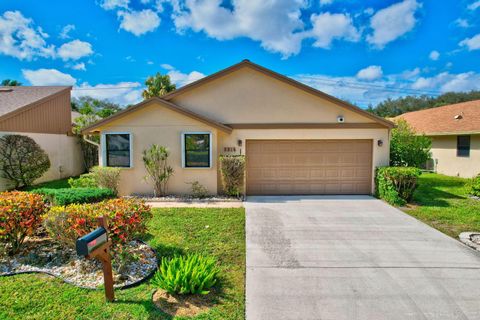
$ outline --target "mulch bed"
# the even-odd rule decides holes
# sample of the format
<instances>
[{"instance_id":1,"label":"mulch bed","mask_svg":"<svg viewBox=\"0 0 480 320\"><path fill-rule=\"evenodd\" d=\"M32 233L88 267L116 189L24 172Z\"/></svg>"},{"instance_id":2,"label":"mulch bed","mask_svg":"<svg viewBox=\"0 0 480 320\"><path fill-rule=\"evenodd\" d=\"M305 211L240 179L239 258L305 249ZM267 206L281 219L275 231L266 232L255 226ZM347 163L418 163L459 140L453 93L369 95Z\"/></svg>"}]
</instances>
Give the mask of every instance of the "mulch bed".
<instances>
[{"instance_id":1,"label":"mulch bed","mask_svg":"<svg viewBox=\"0 0 480 320\"><path fill-rule=\"evenodd\" d=\"M207 311L215 305L214 299L213 298L214 292L210 292L208 295L172 295L165 291L160 289L153 294L153 302L160 310L174 317L191 317Z\"/></svg>"},{"instance_id":2,"label":"mulch bed","mask_svg":"<svg viewBox=\"0 0 480 320\"><path fill-rule=\"evenodd\" d=\"M101 263L96 260L88 260L76 255L75 249L67 249L61 246L49 238L43 237L35 237L27 239L20 253L13 256L0 256L0 276L7 276L22 273L26 273L37 272L49 274L59 278L66 282L79 287L91 289L96 289L103 284L103 275ZM121 270L115 262L115 257L113 257L113 269L115 288L121 288L130 287L143 281L151 276L157 268L157 260L155 251L148 245L140 241L135 240L127 244L125 248L127 250L129 259L124 265Z\"/></svg>"}]
</instances>

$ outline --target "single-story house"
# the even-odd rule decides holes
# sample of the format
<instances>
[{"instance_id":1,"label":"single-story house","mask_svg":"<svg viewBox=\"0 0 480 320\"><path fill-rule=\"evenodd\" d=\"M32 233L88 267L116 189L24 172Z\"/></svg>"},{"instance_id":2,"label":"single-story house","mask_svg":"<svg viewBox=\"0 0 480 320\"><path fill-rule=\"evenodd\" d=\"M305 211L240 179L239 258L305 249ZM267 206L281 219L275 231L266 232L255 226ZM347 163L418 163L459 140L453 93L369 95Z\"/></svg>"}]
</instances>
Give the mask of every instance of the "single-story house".
<instances>
[{"instance_id":1,"label":"single-story house","mask_svg":"<svg viewBox=\"0 0 480 320\"><path fill-rule=\"evenodd\" d=\"M415 131L420 134L424 134L432 139L432 169L436 172L448 175L470 178L480 173L480 100L465 102L429 109L406 113L395 118L395 120L400 119L405 119Z\"/></svg>"},{"instance_id":2,"label":"single-story house","mask_svg":"<svg viewBox=\"0 0 480 320\"><path fill-rule=\"evenodd\" d=\"M239 63L178 89L159 98L149 99L100 121L84 130L84 134L99 133L101 137L100 165L122 167L120 194L151 194L153 189L145 180L146 173L142 159L142 152L153 144L166 146L171 152L168 162L175 172L169 181L169 194L189 194L191 187L189 183L198 181L213 194L222 192L218 159L220 155L227 154L245 155L247 164L246 181L246 194L251 195L302 194L371 194L374 189L373 177L375 167L389 165L389 133L394 124L341 100L244 59Z\"/></svg>"},{"instance_id":3,"label":"single-story house","mask_svg":"<svg viewBox=\"0 0 480 320\"><path fill-rule=\"evenodd\" d=\"M28 136L35 140L48 154L51 164L50 168L36 183L48 181L81 174L84 170L82 155L78 141L78 137L72 135L72 120L70 99L71 87L67 86L0 86L0 136L11 134L18 134ZM9 181L0 178L0 190L4 190L10 187Z\"/></svg>"}]
</instances>

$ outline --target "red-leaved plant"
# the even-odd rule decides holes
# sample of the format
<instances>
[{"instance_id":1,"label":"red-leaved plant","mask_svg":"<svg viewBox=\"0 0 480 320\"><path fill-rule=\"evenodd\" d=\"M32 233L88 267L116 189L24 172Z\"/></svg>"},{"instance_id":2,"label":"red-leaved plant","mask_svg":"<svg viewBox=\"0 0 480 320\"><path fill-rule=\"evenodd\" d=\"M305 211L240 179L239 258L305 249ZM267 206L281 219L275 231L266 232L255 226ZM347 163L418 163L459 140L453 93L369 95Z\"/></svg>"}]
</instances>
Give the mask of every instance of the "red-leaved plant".
<instances>
[{"instance_id":1,"label":"red-leaved plant","mask_svg":"<svg viewBox=\"0 0 480 320\"><path fill-rule=\"evenodd\" d=\"M43 215L47 209L47 206L40 195L24 192L13 191L0 193L0 239L7 244L7 252L11 255L15 254L19 251L27 236L32 235L41 223Z\"/></svg>"}]
</instances>

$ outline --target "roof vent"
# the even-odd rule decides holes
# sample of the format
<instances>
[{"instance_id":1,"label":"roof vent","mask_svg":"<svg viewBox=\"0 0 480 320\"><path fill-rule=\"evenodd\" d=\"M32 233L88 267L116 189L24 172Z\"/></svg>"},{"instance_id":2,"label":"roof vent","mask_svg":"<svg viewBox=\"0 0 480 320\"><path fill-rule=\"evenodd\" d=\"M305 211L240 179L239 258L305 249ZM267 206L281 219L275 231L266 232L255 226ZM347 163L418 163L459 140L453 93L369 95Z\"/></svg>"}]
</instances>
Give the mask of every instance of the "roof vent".
<instances>
[{"instance_id":1,"label":"roof vent","mask_svg":"<svg viewBox=\"0 0 480 320\"><path fill-rule=\"evenodd\" d=\"M0 87L0 92L10 92L14 90L10 88L4 88Z\"/></svg>"},{"instance_id":2,"label":"roof vent","mask_svg":"<svg viewBox=\"0 0 480 320\"><path fill-rule=\"evenodd\" d=\"M457 115L456 116L455 114L454 119L459 120L463 118L464 117L460 114Z\"/></svg>"}]
</instances>

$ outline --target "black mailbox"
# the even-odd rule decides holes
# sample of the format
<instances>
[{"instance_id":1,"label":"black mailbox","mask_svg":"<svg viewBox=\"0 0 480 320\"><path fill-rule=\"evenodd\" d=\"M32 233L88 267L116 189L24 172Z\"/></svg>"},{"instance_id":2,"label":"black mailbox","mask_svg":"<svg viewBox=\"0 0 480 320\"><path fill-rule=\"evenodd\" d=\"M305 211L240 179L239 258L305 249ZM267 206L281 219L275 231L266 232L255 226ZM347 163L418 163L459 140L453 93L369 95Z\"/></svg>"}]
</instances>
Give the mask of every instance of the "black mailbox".
<instances>
[{"instance_id":1,"label":"black mailbox","mask_svg":"<svg viewBox=\"0 0 480 320\"><path fill-rule=\"evenodd\" d=\"M108 241L107 232L105 228L100 227L88 234L82 237L77 239L76 243L76 247L77 255L82 256L86 256L99 247Z\"/></svg>"}]
</instances>

